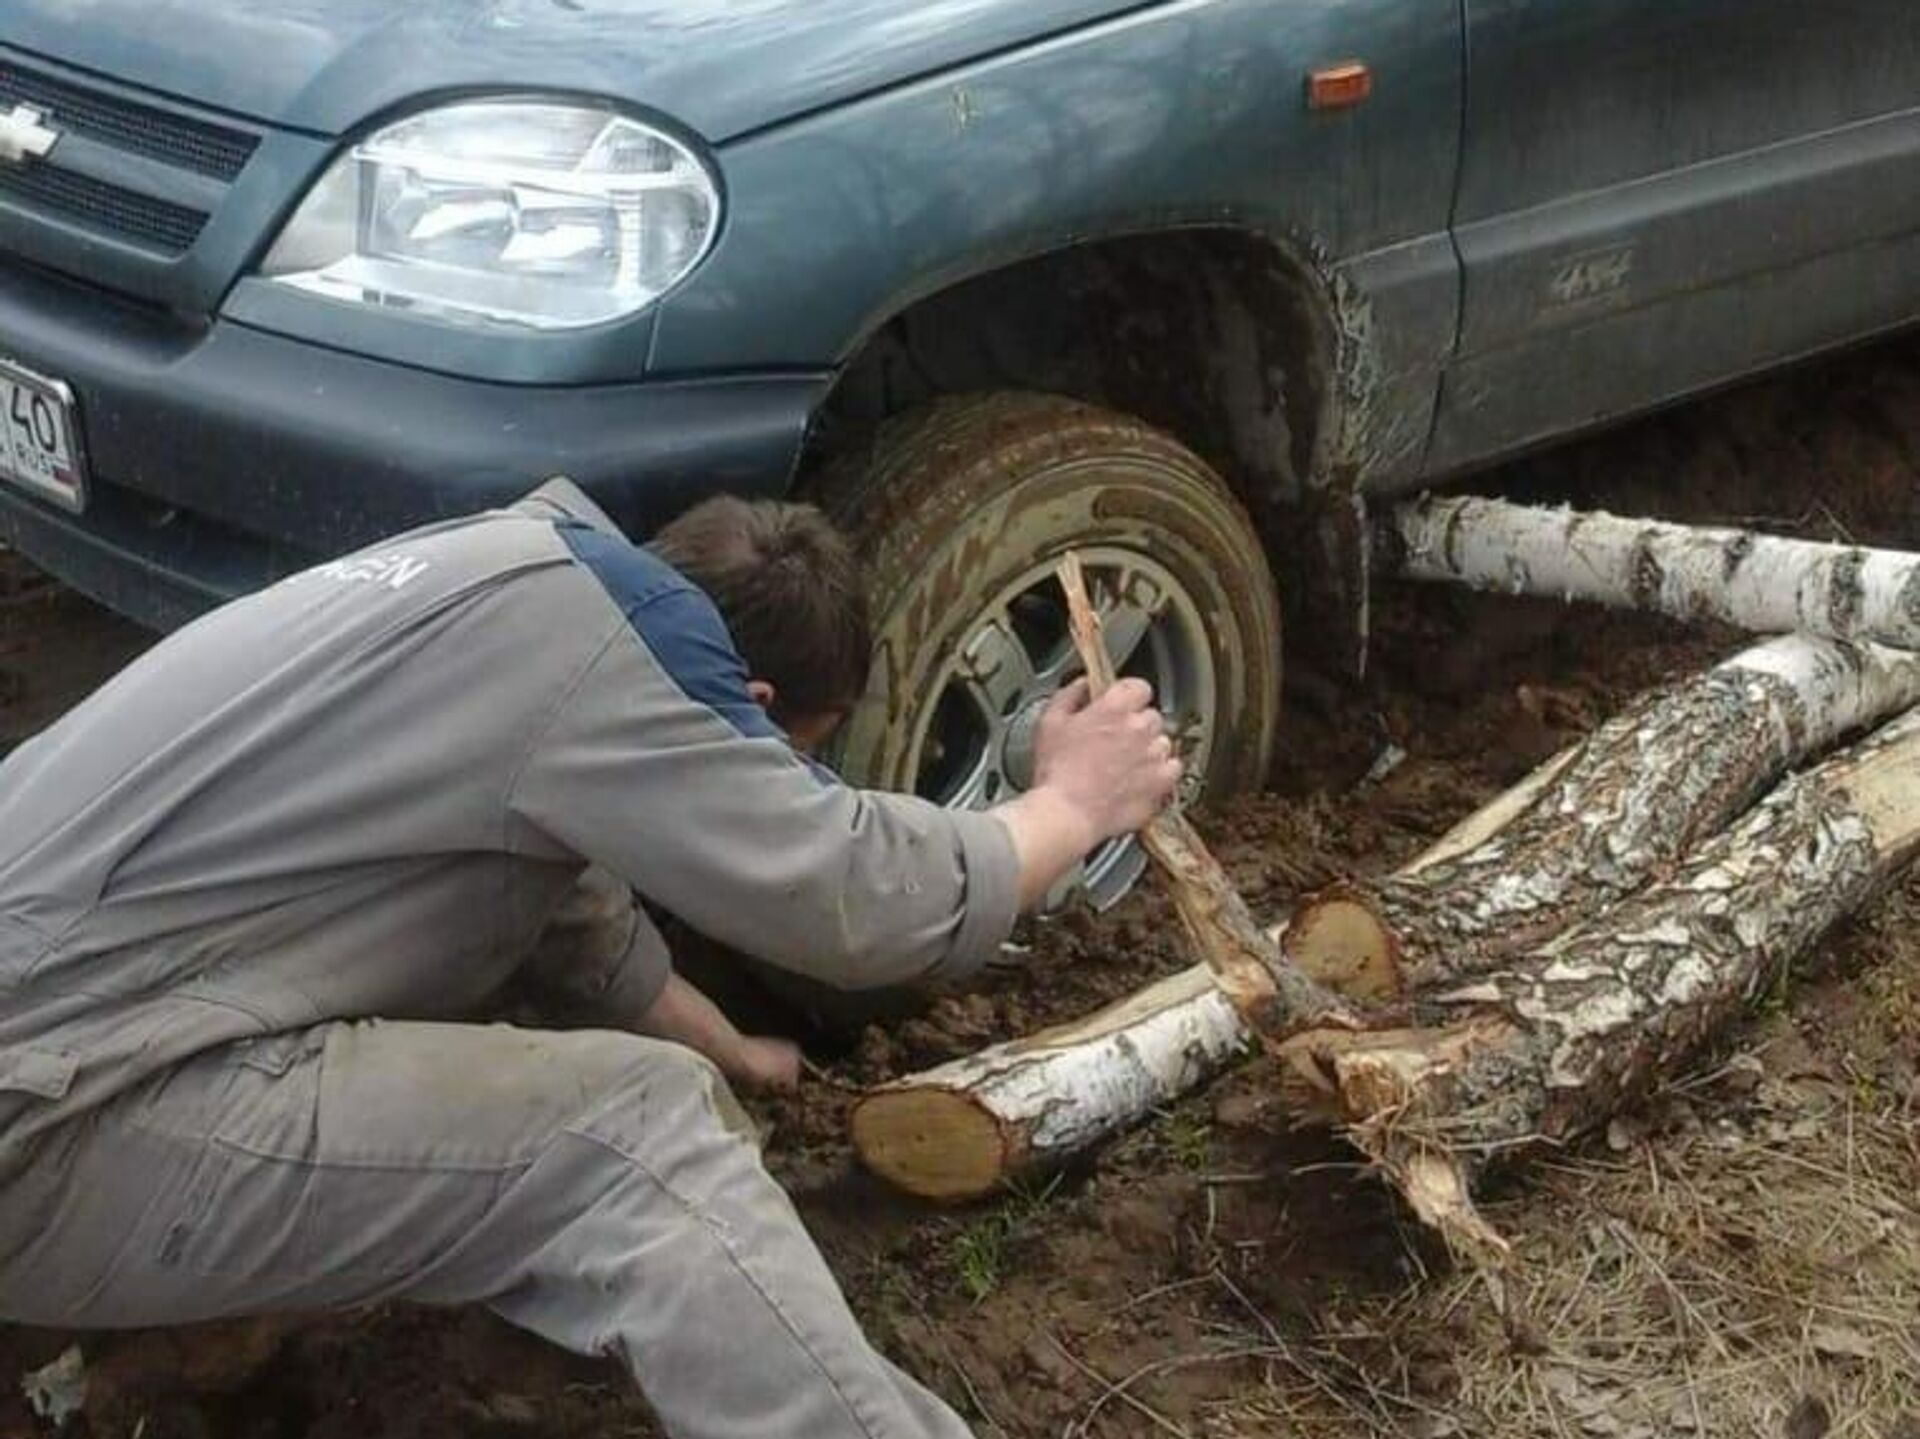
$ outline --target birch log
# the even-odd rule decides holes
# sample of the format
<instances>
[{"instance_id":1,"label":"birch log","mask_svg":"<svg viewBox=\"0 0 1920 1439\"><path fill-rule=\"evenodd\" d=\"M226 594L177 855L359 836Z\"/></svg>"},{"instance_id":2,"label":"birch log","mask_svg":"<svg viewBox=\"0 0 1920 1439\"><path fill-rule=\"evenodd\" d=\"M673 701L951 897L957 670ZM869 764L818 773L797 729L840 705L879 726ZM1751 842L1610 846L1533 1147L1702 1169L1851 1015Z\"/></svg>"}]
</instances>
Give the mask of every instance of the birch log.
<instances>
[{"instance_id":1,"label":"birch log","mask_svg":"<svg viewBox=\"0 0 1920 1439\"><path fill-rule=\"evenodd\" d=\"M1453 497L1413 500L1394 509L1390 529L1398 573L1409 579L1463 583L1474 588L1655 611L1688 621L1711 617L1759 633L1799 632L1844 639L1872 640L1904 649L1920 649L1920 555L1783 538L1734 529L1687 526L1590 512L1529 507L1498 500Z\"/></svg>"},{"instance_id":2,"label":"birch log","mask_svg":"<svg viewBox=\"0 0 1920 1439\"><path fill-rule=\"evenodd\" d=\"M1499 965L1627 893L1741 812L1790 768L1853 732L1920 703L1920 655L1873 645L1787 635L1752 647L1704 673L1647 696L1604 724L1567 755L1478 818L1473 833L1441 844L1401 871L1376 883L1344 883L1300 903L1283 932L1282 948L1301 970L1329 985L1355 993L1353 976L1401 972L1410 989L1440 984Z\"/></svg>"},{"instance_id":3,"label":"birch log","mask_svg":"<svg viewBox=\"0 0 1920 1439\"><path fill-rule=\"evenodd\" d=\"M1701 845L1673 873L1551 941L1511 967L1422 998L1429 1028L1365 1034L1341 1031L1299 1036L1282 1046L1283 1089L1296 1114L1338 1122L1405 1192L1418 1212L1479 1261L1498 1263L1505 1246L1470 1203L1470 1181L1489 1158L1534 1145L1560 1143L1600 1123L1774 987L1792 961L1920 850L1920 712L1910 712L1863 744L1785 782L1733 826Z\"/></svg>"},{"instance_id":4,"label":"birch log","mask_svg":"<svg viewBox=\"0 0 1920 1439\"><path fill-rule=\"evenodd\" d=\"M872 1092L857 1102L850 1121L855 1148L868 1168L907 1192L942 1201L979 1197L1026 1170L1053 1168L1143 1119L1157 1107L1206 1083L1252 1046L1252 1031L1203 963L1170 976L1078 1023L1066 1025L978 1052Z\"/></svg>"}]
</instances>

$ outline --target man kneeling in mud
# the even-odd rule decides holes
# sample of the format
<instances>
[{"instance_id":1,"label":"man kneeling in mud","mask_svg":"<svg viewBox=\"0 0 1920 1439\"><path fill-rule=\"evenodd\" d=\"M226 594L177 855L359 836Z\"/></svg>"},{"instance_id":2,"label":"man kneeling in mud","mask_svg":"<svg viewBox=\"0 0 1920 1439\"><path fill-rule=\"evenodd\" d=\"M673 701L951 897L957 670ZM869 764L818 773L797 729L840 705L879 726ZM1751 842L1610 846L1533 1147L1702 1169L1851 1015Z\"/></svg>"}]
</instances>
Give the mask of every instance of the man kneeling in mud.
<instances>
[{"instance_id":1,"label":"man kneeling in mud","mask_svg":"<svg viewBox=\"0 0 1920 1439\"><path fill-rule=\"evenodd\" d=\"M227 605L167 639L0 766L0 1320L65 1327L145 1326L391 1300L480 1304L572 1350L619 1356L676 1436L964 1435L959 1418L870 1348L785 1196L764 1170L715 1065L742 1082L791 1081L797 1056L779 1041L746 1039L671 972L663 939L627 891L759 960L847 988L964 979L1000 946L1016 916L1095 844L1138 827L1169 798L1180 773L1144 685L1063 692L1039 727L1034 787L992 812L967 814L845 786L795 751L820 739L863 687L868 638L855 558L815 511L769 502L711 501L637 548L570 483L554 481L510 509L425 528ZM602 1028L553 1032L463 1023L536 954ZM590 920L587 945L538 942L555 911Z\"/></svg>"}]
</instances>

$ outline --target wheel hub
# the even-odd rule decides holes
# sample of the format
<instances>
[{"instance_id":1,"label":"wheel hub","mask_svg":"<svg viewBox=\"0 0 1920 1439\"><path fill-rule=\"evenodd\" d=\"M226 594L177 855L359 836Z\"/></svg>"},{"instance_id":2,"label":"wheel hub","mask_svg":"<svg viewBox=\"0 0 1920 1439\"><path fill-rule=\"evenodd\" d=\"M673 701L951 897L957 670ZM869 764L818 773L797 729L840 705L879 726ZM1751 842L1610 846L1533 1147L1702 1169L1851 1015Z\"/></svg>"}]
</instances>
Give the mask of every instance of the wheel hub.
<instances>
[{"instance_id":1,"label":"wheel hub","mask_svg":"<svg viewBox=\"0 0 1920 1439\"><path fill-rule=\"evenodd\" d=\"M1020 708L1008 722L1002 741L1002 769L1012 787L1019 792L1032 788L1035 766L1035 741L1040 721L1051 700L1051 695L1035 695Z\"/></svg>"}]
</instances>

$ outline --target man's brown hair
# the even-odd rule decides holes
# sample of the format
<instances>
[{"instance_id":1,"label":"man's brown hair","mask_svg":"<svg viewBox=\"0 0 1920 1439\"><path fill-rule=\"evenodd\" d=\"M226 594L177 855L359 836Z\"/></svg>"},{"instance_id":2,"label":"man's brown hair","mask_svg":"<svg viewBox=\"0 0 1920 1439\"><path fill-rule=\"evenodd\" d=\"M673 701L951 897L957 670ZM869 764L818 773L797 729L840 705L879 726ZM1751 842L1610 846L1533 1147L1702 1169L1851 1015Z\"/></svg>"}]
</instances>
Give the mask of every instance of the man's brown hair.
<instances>
[{"instance_id":1,"label":"man's brown hair","mask_svg":"<svg viewBox=\"0 0 1920 1439\"><path fill-rule=\"evenodd\" d=\"M648 544L650 550L700 587L714 601L752 676L774 687L773 718L783 723L851 708L866 686L872 644L868 604L859 564L848 538L815 506L770 500L749 500L723 495L699 503L659 531Z\"/></svg>"}]
</instances>

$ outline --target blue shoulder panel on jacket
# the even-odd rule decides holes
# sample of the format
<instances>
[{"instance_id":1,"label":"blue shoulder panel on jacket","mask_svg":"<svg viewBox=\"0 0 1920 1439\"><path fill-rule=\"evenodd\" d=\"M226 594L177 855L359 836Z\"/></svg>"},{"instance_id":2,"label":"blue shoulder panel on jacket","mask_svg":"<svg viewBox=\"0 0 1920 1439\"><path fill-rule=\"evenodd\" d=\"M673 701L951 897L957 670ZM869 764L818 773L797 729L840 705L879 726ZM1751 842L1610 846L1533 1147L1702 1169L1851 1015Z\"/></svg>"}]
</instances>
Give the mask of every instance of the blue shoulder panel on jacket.
<instances>
[{"instance_id":1,"label":"blue shoulder panel on jacket","mask_svg":"<svg viewBox=\"0 0 1920 1439\"><path fill-rule=\"evenodd\" d=\"M561 522L556 529L581 564L601 583L643 643L689 698L713 710L746 738L787 739L747 690L748 671L717 608L703 590L646 549L583 524Z\"/></svg>"}]
</instances>

